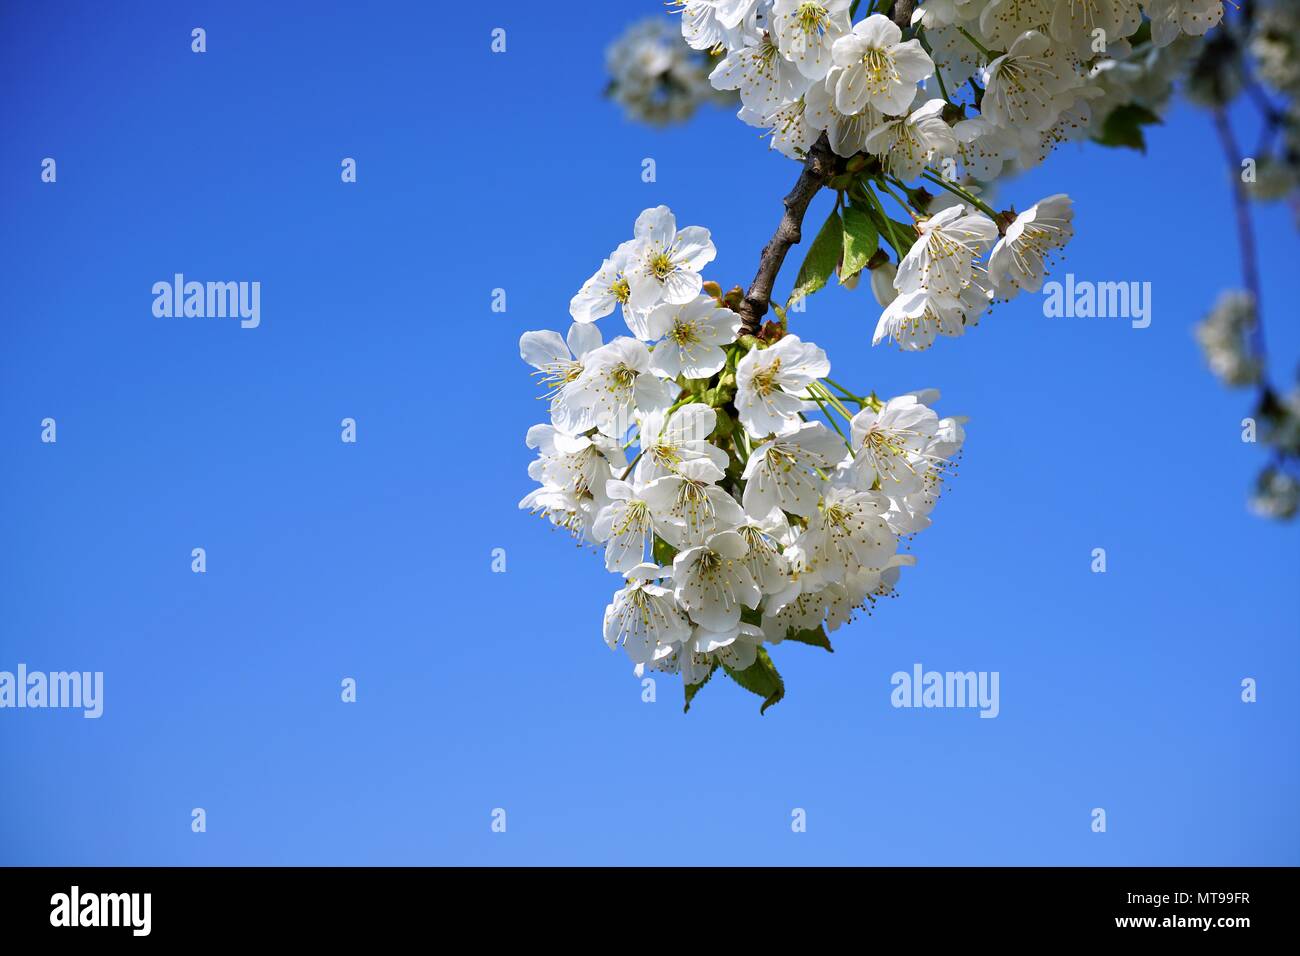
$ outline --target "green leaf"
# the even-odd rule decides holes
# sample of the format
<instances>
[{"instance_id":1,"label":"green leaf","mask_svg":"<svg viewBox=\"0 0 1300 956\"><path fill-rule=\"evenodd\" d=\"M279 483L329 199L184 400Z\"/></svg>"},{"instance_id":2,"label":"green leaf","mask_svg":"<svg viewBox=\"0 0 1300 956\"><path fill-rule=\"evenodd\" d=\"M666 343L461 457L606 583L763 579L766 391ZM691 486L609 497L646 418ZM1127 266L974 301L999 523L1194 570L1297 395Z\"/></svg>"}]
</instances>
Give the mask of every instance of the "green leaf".
<instances>
[{"instance_id":1,"label":"green leaf","mask_svg":"<svg viewBox=\"0 0 1300 956\"><path fill-rule=\"evenodd\" d=\"M747 690L765 699L760 708L760 714L764 713L767 708L781 700L784 695L784 684L782 679L764 648L758 647L757 658L750 667L742 671L736 671L723 664L724 670L734 681Z\"/></svg>"},{"instance_id":2,"label":"green leaf","mask_svg":"<svg viewBox=\"0 0 1300 956\"><path fill-rule=\"evenodd\" d=\"M1132 148L1145 153L1146 145L1142 125L1161 124L1159 117L1147 108L1135 103L1131 103L1117 107L1109 113L1103 123L1101 135L1093 138L1095 142L1107 146Z\"/></svg>"},{"instance_id":3,"label":"green leaf","mask_svg":"<svg viewBox=\"0 0 1300 956\"><path fill-rule=\"evenodd\" d=\"M843 226L837 209L833 210L812 243L796 277L795 288L790 297L788 305L823 288L839 262L843 244Z\"/></svg>"},{"instance_id":4,"label":"green leaf","mask_svg":"<svg viewBox=\"0 0 1300 956\"><path fill-rule=\"evenodd\" d=\"M839 271L839 278L841 283L860 272L866 265L879 246L879 232L867 212L854 205L849 205L843 211L843 225L844 235L842 260Z\"/></svg>"},{"instance_id":5,"label":"green leaf","mask_svg":"<svg viewBox=\"0 0 1300 956\"><path fill-rule=\"evenodd\" d=\"M833 653L833 649L823 627L819 625L816 629L806 630L788 633L786 639L819 647Z\"/></svg>"},{"instance_id":6,"label":"green leaf","mask_svg":"<svg viewBox=\"0 0 1300 956\"><path fill-rule=\"evenodd\" d=\"M708 683L718 665L716 660L713 665L702 681L695 684L684 684L685 700L684 713L688 713L694 697L703 686Z\"/></svg>"},{"instance_id":7,"label":"green leaf","mask_svg":"<svg viewBox=\"0 0 1300 956\"><path fill-rule=\"evenodd\" d=\"M676 549L662 539L656 536L653 543L652 552L655 561L661 565L672 565L674 559L677 553Z\"/></svg>"}]
</instances>

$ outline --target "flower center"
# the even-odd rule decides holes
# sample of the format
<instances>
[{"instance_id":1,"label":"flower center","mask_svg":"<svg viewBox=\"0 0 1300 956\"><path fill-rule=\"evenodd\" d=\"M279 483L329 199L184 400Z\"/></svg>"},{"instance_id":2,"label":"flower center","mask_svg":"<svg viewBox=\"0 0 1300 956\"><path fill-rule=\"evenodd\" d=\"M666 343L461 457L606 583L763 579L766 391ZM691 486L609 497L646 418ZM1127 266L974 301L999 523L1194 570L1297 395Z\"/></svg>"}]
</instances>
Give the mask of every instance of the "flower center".
<instances>
[{"instance_id":1,"label":"flower center","mask_svg":"<svg viewBox=\"0 0 1300 956\"><path fill-rule=\"evenodd\" d=\"M796 11L796 19L800 28L808 35L825 29L828 23L827 11L821 3L813 2L803 2Z\"/></svg>"},{"instance_id":2,"label":"flower center","mask_svg":"<svg viewBox=\"0 0 1300 956\"><path fill-rule=\"evenodd\" d=\"M776 389L776 381L781 365L781 359L778 357L767 367L755 373L753 379L753 386L758 395L766 395Z\"/></svg>"},{"instance_id":3,"label":"flower center","mask_svg":"<svg viewBox=\"0 0 1300 956\"><path fill-rule=\"evenodd\" d=\"M618 390L626 390L632 388L639 372L623 363L611 367L609 374L614 387Z\"/></svg>"},{"instance_id":4,"label":"flower center","mask_svg":"<svg viewBox=\"0 0 1300 956\"><path fill-rule=\"evenodd\" d=\"M684 348L700 342L699 330L693 321L675 322L667 336L677 345Z\"/></svg>"},{"instance_id":5,"label":"flower center","mask_svg":"<svg viewBox=\"0 0 1300 956\"><path fill-rule=\"evenodd\" d=\"M654 276L661 281L667 278L675 269L675 265L668 253L665 251L661 251L653 256L650 262L650 268Z\"/></svg>"},{"instance_id":6,"label":"flower center","mask_svg":"<svg viewBox=\"0 0 1300 956\"><path fill-rule=\"evenodd\" d=\"M865 70L867 87L871 94L883 94L894 84L901 82L901 78L895 69L893 58L887 51L876 48L869 48L863 55L862 60Z\"/></svg>"},{"instance_id":7,"label":"flower center","mask_svg":"<svg viewBox=\"0 0 1300 956\"><path fill-rule=\"evenodd\" d=\"M621 276L609 286L609 291L615 298L619 302L624 304L628 302L630 295L630 287L626 278Z\"/></svg>"}]
</instances>

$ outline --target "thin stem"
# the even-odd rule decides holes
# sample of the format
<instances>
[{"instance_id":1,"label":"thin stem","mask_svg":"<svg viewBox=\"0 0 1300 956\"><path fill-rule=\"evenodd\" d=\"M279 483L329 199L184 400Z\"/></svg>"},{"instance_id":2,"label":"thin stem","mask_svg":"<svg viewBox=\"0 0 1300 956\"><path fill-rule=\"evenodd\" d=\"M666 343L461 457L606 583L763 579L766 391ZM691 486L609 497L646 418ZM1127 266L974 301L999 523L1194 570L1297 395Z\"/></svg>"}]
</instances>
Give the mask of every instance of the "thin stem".
<instances>
[{"instance_id":1,"label":"thin stem","mask_svg":"<svg viewBox=\"0 0 1300 956\"><path fill-rule=\"evenodd\" d=\"M639 451L637 455L628 466L622 475L620 480L626 481L629 476L636 465L645 453L646 448L642 447Z\"/></svg>"},{"instance_id":2,"label":"thin stem","mask_svg":"<svg viewBox=\"0 0 1300 956\"><path fill-rule=\"evenodd\" d=\"M900 259L905 256L911 247L911 243L900 243L898 235L894 232L894 223L885 211L882 204L870 184L864 184L863 193L881 216L882 223L886 228L886 238L893 247L896 254Z\"/></svg>"},{"instance_id":3,"label":"thin stem","mask_svg":"<svg viewBox=\"0 0 1300 956\"><path fill-rule=\"evenodd\" d=\"M823 416L845 443L847 447L851 450L851 444L821 399L816 396L810 389L807 397L817 404Z\"/></svg>"},{"instance_id":4,"label":"thin stem","mask_svg":"<svg viewBox=\"0 0 1300 956\"><path fill-rule=\"evenodd\" d=\"M914 221L917 219L917 214L907 202L896 194L882 179L879 183L880 187L894 199L907 213Z\"/></svg>"},{"instance_id":5,"label":"thin stem","mask_svg":"<svg viewBox=\"0 0 1300 956\"><path fill-rule=\"evenodd\" d=\"M996 59L996 55L986 47L970 33L965 28L958 25L957 30L974 46L983 54L988 62Z\"/></svg>"},{"instance_id":6,"label":"thin stem","mask_svg":"<svg viewBox=\"0 0 1300 956\"><path fill-rule=\"evenodd\" d=\"M949 191L975 206L996 222L998 213L980 199L961 187L949 182L941 176L933 174L929 168L923 173L923 177Z\"/></svg>"},{"instance_id":7,"label":"thin stem","mask_svg":"<svg viewBox=\"0 0 1300 956\"><path fill-rule=\"evenodd\" d=\"M861 400L857 395L828 377L824 377L822 381L840 391L844 397L860 402Z\"/></svg>"}]
</instances>

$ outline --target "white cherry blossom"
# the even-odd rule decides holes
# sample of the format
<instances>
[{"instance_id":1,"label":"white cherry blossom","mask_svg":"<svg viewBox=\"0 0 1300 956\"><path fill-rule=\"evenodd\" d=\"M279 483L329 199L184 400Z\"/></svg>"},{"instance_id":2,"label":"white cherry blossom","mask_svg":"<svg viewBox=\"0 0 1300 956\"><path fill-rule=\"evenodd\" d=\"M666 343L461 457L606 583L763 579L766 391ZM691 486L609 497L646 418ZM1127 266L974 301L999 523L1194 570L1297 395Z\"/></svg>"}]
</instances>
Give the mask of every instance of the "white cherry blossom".
<instances>
[{"instance_id":1,"label":"white cherry blossom","mask_svg":"<svg viewBox=\"0 0 1300 956\"><path fill-rule=\"evenodd\" d=\"M988 258L988 273L999 296L1009 297L1022 289L1035 293L1041 288L1052 254L1063 248L1073 235L1073 210L1070 198L1064 194L1057 194L1041 200L1017 216L994 246Z\"/></svg>"},{"instance_id":2,"label":"white cherry blossom","mask_svg":"<svg viewBox=\"0 0 1300 956\"><path fill-rule=\"evenodd\" d=\"M807 518L816 512L826 480L826 476L846 454L845 441L820 422L804 422L794 429L755 448L749 458L743 474L746 484L743 499L743 507L750 515L762 515L778 510Z\"/></svg>"},{"instance_id":3,"label":"white cherry blossom","mask_svg":"<svg viewBox=\"0 0 1300 956\"><path fill-rule=\"evenodd\" d=\"M648 664L671 652L673 646L681 644L691 637L693 627L677 604L671 589L655 582L666 577L669 571L652 564L641 564L629 569L625 587L615 593L604 614L604 640L611 649L621 645L636 664Z\"/></svg>"},{"instance_id":4,"label":"white cherry blossom","mask_svg":"<svg viewBox=\"0 0 1300 956\"><path fill-rule=\"evenodd\" d=\"M683 462L703 458L712 462L718 472L724 472L729 460L727 452L707 440L716 427L717 416L714 408L702 403L690 403L682 406L670 414L656 411L648 413L641 419L638 435L640 459L636 466L635 479L637 484L643 486L663 476L674 473Z\"/></svg>"},{"instance_id":5,"label":"white cherry blossom","mask_svg":"<svg viewBox=\"0 0 1300 956\"><path fill-rule=\"evenodd\" d=\"M952 130L942 116L946 104L944 100L935 98L927 101L907 115L888 119L871 131L865 142L866 150L880 157L885 168L894 175L905 180L915 179L927 165L934 163L937 157L952 156L957 152L957 143Z\"/></svg>"},{"instance_id":6,"label":"white cherry blossom","mask_svg":"<svg viewBox=\"0 0 1300 956\"><path fill-rule=\"evenodd\" d=\"M895 285L902 294L922 289L955 298L973 281L975 261L998 235L997 225L982 213L969 213L961 206L951 206L918 223L919 237L899 264Z\"/></svg>"},{"instance_id":7,"label":"white cherry blossom","mask_svg":"<svg viewBox=\"0 0 1300 956\"><path fill-rule=\"evenodd\" d=\"M750 434L760 437L785 431L794 426L799 413L816 406L802 396L810 384L830 373L830 364L823 350L811 343L804 343L796 335L787 335L766 349L752 349L738 363L736 375L737 387L735 403L741 422Z\"/></svg>"},{"instance_id":8,"label":"white cherry blossom","mask_svg":"<svg viewBox=\"0 0 1300 956\"><path fill-rule=\"evenodd\" d=\"M662 302L684 304L691 301L700 293L702 282L700 271L716 257L716 251L708 230L698 226L691 226L678 230L675 217L667 206L661 205L644 211L639 215L634 227L635 244L629 255L626 277L629 285L629 301L634 309L648 310Z\"/></svg>"},{"instance_id":9,"label":"white cherry blossom","mask_svg":"<svg viewBox=\"0 0 1300 956\"><path fill-rule=\"evenodd\" d=\"M1048 37L1037 31L1026 31L1011 44L1006 53L992 61L982 72L985 90L982 102L982 115L995 125L1006 128L1044 130L1053 125L1070 101L1061 95L1082 82L1073 64L1058 47L1053 47Z\"/></svg>"},{"instance_id":10,"label":"white cherry blossom","mask_svg":"<svg viewBox=\"0 0 1300 956\"><path fill-rule=\"evenodd\" d=\"M583 373L565 390L562 401L567 413L578 420L587 416L604 435L619 437L626 433L637 414L669 409L679 389L651 372L649 351L643 343L629 337L621 337L586 354Z\"/></svg>"},{"instance_id":11,"label":"white cherry blossom","mask_svg":"<svg viewBox=\"0 0 1300 956\"><path fill-rule=\"evenodd\" d=\"M566 400L567 392L582 375L586 356L602 345L600 331L593 325L576 323L571 326L566 339L549 330L525 332L520 339L520 355L523 360L534 367L539 384L546 387L552 424L560 430L573 434L595 427L590 408L579 408L575 414L573 404Z\"/></svg>"},{"instance_id":12,"label":"white cherry blossom","mask_svg":"<svg viewBox=\"0 0 1300 956\"><path fill-rule=\"evenodd\" d=\"M831 67L831 49L835 40L848 32L851 26L849 11L850 0L776 0L773 10L773 26L778 46L783 56L792 61L805 76L812 80L823 79Z\"/></svg>"},{"instance_id":13,"label":"white cherry blossom","mask_svg":"<svg viewBox=\"0 0 1300 956\"><path fill-rule=\"evenodd\" d=\"M887 115L903 114L913 99L918 83L934 73L934 64L917 39L902 41L900 28L883 14L873 14L853 26L851 31L835 41L832 50L833 65L843 69L836 79L835 106L841 114L850 115L860 112L869 104Z\"/></svg>"},{"instance_id":14,"label":"white cherry blossom","mask_svg":"<svg viewBox=\"0 0 1300 956\"><path fill-rule=\"evenodd\" d=\"M743 561L747 548L743 538L732 529L708 536L702 544L682 550L673 560L674 594L678 603L694 622L712 631L727 631L740 622L742 606L757 609L762 595Z\"/></svg>"},{"instance_id":15,"label":"white cherry blossom","mask_svg":"<svg viewBox=\"0 0 1300 956\"><path fill-rule=\"evenodd\" d=\"M650 367L659 375L670 379L682 375L689 379L705 378L719 371L726 362L726 356L721 347L735 341L741 324L741 317L730 309L722 307L710 296L702 295L680 306L664 302L648 315L647 326L651 338L660 339L651 352Z\"/></svg>"},{"instance_id":16,"label":"white cherry blossom","mask_svg":"<svg viewBox=\"0 0 1300 956\"><path fill-rule=\"evenodd\" d=\"M676 472L656 479L644 488L642 496L649 506L656 533L675 548L682 549L699 545L715 533L733 530L746 520L740 504L729 492L715 483L723 477L723 471L705 457L682 462Z\"/></svg>"}]
</instances>

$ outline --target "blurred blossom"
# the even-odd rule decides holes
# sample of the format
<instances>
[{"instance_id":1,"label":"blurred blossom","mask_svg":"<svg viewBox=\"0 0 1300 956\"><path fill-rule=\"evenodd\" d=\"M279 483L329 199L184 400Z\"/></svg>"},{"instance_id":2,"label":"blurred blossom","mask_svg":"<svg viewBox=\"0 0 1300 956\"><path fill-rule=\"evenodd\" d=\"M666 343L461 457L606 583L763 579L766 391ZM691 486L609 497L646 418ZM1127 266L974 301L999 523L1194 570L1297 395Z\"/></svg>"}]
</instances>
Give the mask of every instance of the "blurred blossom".
<instances>
[{"instance_id":1,"label":"blurred blossom","mask_svg":"<svg viewBox=\"0 0 1300 956\"><path fill-rule=\"evenodd\" d=\"M606 65L611 78L607 91L631 119L656 125L664 125L685 121L704 103L719 98L707 79L712 63L707 54L696 52L688 47L672 20L661 15L636 22L606 49Z\"/></svg>"},{"instance_id":2,"label":"blurred blossom","mask_svg":"<svg viewBox=\"0 0 1300 956\"><path fill-rule=\"evenodd\" d=\"M1203 351L1210 369L1227 386L1238 387L1256 384L1260 378L1260 368L1257 359L1250 353L1249 338L1256 321L1254 297L1249 293L1241 290L1225 290L1219 297L1213 309L1194 329L1195 336Z\"/></svg>"}]
</instances>

